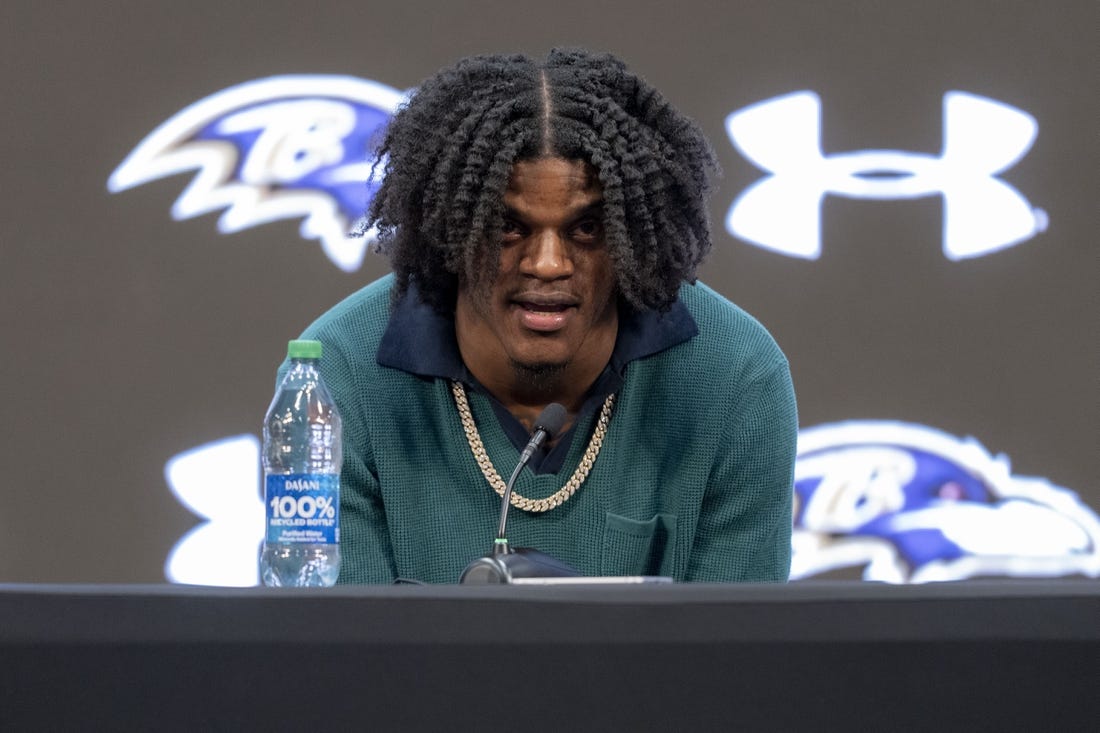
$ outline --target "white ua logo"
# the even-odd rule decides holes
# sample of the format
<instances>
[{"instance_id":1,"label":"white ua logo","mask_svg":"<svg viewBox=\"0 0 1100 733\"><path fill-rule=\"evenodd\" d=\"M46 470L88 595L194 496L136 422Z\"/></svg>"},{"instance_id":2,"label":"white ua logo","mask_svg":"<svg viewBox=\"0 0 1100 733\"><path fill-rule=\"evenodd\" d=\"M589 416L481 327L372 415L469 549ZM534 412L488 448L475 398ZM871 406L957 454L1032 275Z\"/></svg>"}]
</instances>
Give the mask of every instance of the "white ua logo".
<instances>
[{"instance_id":1,"label":"white ua logo","mask_svg":"<svg viewBox=\"0 0 1100 733\"><path fill-rule=\"evenodd\" d=\"M735 147L749 160L770 175L749 186L735 201L727 214L726 227L731 234L782 254L815 260L820 254L821 204L825 194L868 199L899 199L941 194L944 199L943 252L951 261L980 256L1027 240L1046 227L1046 213L1034 209L1017 190L994 176L1012 167L1030 149L1039 128L1033 116L997 101L958 91L947 92L943 99L943 150L940 156L892 150L863 150L825 156L821 150L821 100L814 92L802 91L766 100L728 115L725 127Z\"/></svg>"},{"instance_id":2,"label":"white ua logo","mask_svg":"<svg viewBox=\"0 0 1100 733\"><path fill-rule=\"evenodd\" d=\"M172 491L182 504L206 520L184 535L171 550L165 565L166 578L176 583L223 586L253 586L259 583L258 568L259 552L264 530L265 514L260 495L260 442L255 436L246 434L203 445L175 456L165 466L165 476Z\"/></svg>"}]
</instances>

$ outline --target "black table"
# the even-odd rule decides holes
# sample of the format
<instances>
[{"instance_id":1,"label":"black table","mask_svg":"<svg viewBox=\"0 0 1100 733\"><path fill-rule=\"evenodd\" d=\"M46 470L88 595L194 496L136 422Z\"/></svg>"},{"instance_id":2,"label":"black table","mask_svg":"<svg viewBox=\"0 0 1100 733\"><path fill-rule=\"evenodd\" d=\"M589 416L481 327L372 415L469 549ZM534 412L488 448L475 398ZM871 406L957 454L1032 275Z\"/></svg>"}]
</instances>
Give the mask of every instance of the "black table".
<instances>
[{"instance_id":1,"label":"black table","mask_svg":"<svg viewBox=\"0 0 1100 733\"><path fill-rule=\"evenodd\" d=\"M84 586L0 585L0 730L598 730L867 730L1100 730L1100 583L1090 581L891 585L849 583L560 587L362 587L321 590L218 589L171 586Z\"/></svg>"}]
</instances>

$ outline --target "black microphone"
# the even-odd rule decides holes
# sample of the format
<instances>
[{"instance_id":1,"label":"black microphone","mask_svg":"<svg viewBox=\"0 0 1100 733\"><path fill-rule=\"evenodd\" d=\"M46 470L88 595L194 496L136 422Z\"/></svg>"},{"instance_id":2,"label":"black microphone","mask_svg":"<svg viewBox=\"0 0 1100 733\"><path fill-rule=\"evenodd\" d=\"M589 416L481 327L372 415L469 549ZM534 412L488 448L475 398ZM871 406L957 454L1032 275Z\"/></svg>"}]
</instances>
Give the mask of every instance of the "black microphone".
<instances>
[{"instance_id":1,"label":"black microphone","mask_svg":"<svg viewBox=\"0 0 1100 733\"><path fill-rule=\"evenodd\" d=\"M458 581L463 584L506 584L519 577L570 577L580 575L579 572L550 556L530 548L511 548L506 537L506 524L513 487L520 473L538 448L548 439L561 430L567 417L566 409L558 403L550 403L536 419L532 437L521 454L519 461L506 485L503 495L497 535L489 555L475 560L466 567Z\"/></svg>"}]
</instances>

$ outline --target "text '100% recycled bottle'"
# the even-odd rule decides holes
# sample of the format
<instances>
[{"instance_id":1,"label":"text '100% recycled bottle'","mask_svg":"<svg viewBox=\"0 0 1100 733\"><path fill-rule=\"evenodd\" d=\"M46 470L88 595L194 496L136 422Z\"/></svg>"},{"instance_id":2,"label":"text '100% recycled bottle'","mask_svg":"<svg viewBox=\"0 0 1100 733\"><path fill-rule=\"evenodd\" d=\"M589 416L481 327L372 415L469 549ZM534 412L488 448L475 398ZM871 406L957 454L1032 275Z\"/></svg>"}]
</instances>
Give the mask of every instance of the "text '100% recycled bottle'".
<instances>
[{"instance_id":1,"label":"text '100% recycled bottle'","mask_svg":"<svg viewBox=\"0 0 1100 733\"><path fill-rule=\"evenodd\" d=\"M325 587L334 585L339 573L339 475L342 459L342 423L340 415L319 371L322 345L319 341L295 340L288 344L289 366L268 410L263 427L263 461L266 514L266 530L260 564L260 575L265 586L302 587Z\"/></svg>"}]
</instances>

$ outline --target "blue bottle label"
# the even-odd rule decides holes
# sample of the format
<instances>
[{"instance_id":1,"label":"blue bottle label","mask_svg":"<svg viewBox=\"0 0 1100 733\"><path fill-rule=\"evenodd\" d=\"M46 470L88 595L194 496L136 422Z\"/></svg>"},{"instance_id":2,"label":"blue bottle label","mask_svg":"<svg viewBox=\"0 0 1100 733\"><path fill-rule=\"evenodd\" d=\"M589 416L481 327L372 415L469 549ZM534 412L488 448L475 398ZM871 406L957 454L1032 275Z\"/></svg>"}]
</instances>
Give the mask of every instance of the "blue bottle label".
<instances>
[{"instance_id":1,"label":"blue bottle label","mask_svg":"<svg viewBox=\"0 0 1100 733\"><path fill-rule=\"evenodd\" d=\"M331 474L279 474L266 476L265 488L267 524L266 539L267 543L292 543L335 544L339 543L339 476Z\"/></svg>"}]
</instances>

